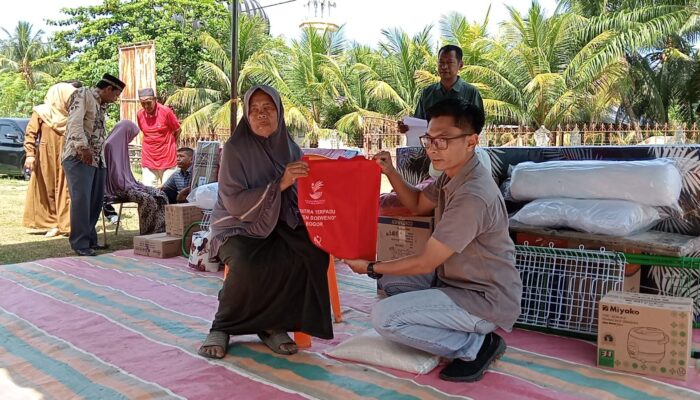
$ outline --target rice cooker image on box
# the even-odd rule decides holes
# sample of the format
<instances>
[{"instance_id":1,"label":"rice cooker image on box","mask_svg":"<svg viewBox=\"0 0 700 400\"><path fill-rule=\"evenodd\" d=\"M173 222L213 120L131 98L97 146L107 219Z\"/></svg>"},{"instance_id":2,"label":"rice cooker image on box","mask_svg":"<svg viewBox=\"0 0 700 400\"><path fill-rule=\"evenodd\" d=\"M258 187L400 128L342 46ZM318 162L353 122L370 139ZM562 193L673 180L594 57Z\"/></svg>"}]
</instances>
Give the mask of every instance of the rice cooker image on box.
<instances>
[{"instance_id":1,"label":"rice cooker image on box","mask_svg":"<svg viewBox=\"0 0 700 400\"><path fill-rule=\"evenodd\" d=\"M627 349L630 357L644 363L658 363L662 361L665 355L666 345L669 341L669 337L661 329L650 327L638 327L630 330L628 336Z\"/></svg>"}]
</instances>

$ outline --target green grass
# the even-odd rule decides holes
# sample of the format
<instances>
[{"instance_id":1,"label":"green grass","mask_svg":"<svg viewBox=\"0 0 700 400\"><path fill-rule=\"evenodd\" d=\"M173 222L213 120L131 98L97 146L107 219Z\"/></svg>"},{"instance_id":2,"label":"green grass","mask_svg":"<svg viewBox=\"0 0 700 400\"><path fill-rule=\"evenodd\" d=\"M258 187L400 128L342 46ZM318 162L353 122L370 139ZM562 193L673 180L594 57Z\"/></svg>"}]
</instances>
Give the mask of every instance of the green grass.
<instances>
[{"instance_id":1,"label":"green grass","mask_svg":"<svg viewBox=\"0 0 700 400\"><path fill-rule=\"evenodd\" d=\"M28 186L28 182L4 177L0 179L0 242L0 264L18 263L47 258L69 256L76 255L71 249L66 236L47 238L43 236L45 232L28 229L22 226L25 199ZM124 208L122 215L122 221L118 235L114 236L115 227L107 222L107 240L110 248L100 253L133 248L133 236L138 235L138 219L135 208ZM102 218L98 222L98 239L101 245L104 239L102 228Z\"/></svg>"}]
</instances>

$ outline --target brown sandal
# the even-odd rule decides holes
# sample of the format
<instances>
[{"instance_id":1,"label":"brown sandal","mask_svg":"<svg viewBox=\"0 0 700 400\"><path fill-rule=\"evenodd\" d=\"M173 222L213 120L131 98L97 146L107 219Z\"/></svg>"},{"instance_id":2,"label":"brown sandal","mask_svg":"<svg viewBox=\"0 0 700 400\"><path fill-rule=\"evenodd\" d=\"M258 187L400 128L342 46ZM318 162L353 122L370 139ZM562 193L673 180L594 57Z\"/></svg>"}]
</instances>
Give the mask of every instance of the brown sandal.
<instances>
[{"instance_id":1,"label":"brown sandal","mask_svg":"<svg viewBox=\"0 0 700 400\"><path fill-rule=\"evenodd\" d=\"M230 338L228 334L224 332L220 331L210 331L210 332L205 340L198 350L198 354L204 357L208 358L219 359L223 358L226 354L228 349L229 339ZM214 356L204 350L205 347L214 347L216 346L223 348L223 355L220 357Z\"/></svg>"},{"instance_id":2,"label":"brown sandal","mask_svg":"<svg viewBox=\"0 0 700 400\"><path fill-rule=\"evenodd\" d=\"M272 333L262 332L258 333L258 337L262 340L265 345L270 348L273 352L284 355L290 355L298 353L298 348L291 350L285 350L280 347L284 344L292 344L296 346L296 342L285 332L278 332Z\"/></svg>"}]
</instances>

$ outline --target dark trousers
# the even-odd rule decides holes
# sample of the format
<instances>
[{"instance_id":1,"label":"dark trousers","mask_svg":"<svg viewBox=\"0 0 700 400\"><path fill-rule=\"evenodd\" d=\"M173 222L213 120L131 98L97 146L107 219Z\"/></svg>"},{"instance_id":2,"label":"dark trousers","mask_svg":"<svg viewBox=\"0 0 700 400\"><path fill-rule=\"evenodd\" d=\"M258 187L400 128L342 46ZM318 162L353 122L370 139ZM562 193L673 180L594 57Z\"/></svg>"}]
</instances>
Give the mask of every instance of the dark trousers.
<instances>
[{"instance_id":1,"label":"dark trousers","mask_svg":"<svg viewBox=\"0 0 700 400\"><path fill-rule=\"evenodd\" d=\"M71 230L69 240L72 250L84 250L97 245L97 234L95 226L99 218L102 209L106 177L106 169L88 166L72 156L62 161L71 198L70 208Z\"/></svg>"},{"instance_id":2,"label":"dark trousers","mask_svg":"<svg viewBox=\"0 0 700 400\"><path fill-rule=\"evenodd\" d=\"M168 203L171 204L175 204L177 203L177 199L178 191L175 189L168 188L164 188L163 191L166 195L168 199Z\"/></svg>"}]
</instances>

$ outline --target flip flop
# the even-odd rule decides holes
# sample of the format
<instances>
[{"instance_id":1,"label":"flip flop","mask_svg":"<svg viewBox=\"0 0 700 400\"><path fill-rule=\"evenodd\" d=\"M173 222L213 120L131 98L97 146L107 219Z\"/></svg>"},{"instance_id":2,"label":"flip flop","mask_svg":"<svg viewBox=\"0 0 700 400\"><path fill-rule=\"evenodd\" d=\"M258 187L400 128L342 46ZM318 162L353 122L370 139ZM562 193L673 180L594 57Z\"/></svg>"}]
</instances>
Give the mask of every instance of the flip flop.
<instances>
[{"instance_id":1,"label":"flip flop","mask_svg":"<svg viewBox=\"0 0 700 400\"><path fill-rule=\"evenodd\" d=\"M284 355L290 355L298 353L298 348L293 350L285 350L281 348L281 345L286 344L292 344L296 345L296 342L285 332L277 332L270 334L266 332L258 333L258 337L262 340L265 345L270 348L273 352Z\"/></svg>"},{"instance_id":2,"label":"flip flop","mask_svg":"<svg viewBox=\"0 0 700 400\"><path fill-rule=\"evenodd\" d=\"M228 347L229 341L229 336L227 333L220 331L211 331L203 343L198 350L198 354L202 356L207 358L220 359L226 355ZM224 351L222 356L218 357L210 354L203 349L206 347L212 347L215 346L222 347Z\"/></svg>"}]
</instances>

